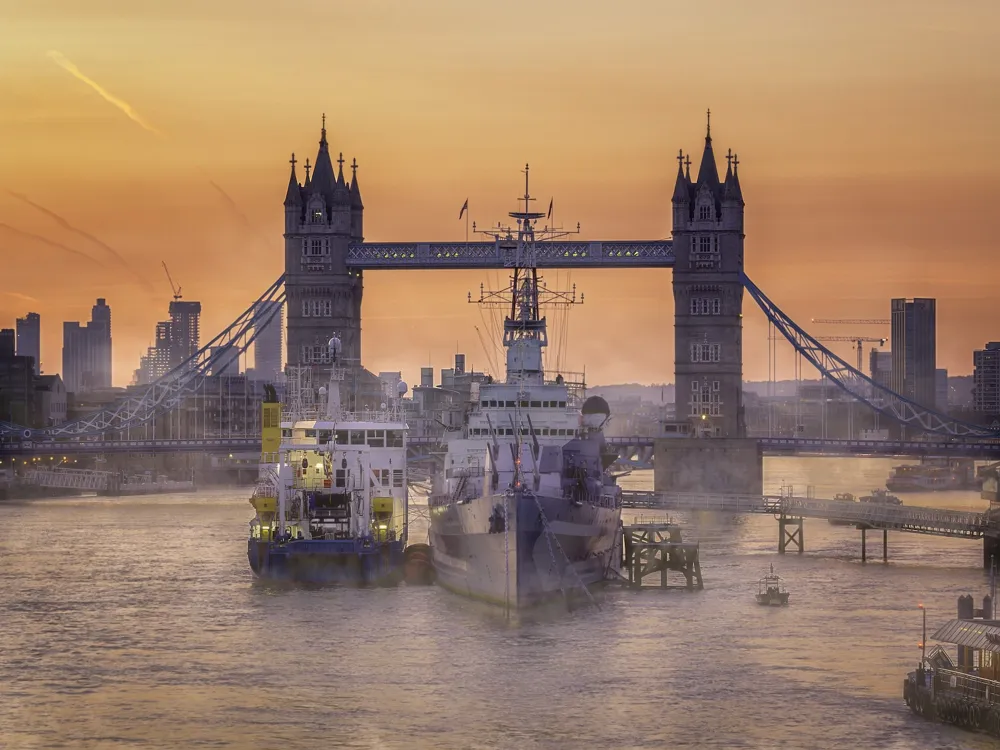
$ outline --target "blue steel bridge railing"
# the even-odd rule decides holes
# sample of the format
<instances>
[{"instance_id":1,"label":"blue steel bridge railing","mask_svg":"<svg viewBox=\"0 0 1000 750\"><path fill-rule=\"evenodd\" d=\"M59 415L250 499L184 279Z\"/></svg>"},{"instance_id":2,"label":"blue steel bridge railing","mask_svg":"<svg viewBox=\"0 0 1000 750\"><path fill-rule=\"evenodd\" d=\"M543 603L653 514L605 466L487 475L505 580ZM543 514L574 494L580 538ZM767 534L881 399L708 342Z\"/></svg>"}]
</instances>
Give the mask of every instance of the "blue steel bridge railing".
<instances>
[{"instance_id":1,"label":"blue steel bridge railing","mask_svg":"<svg viewBox=\"0 0 1000 750\"><path fill-rule=\"evenodd\" d=\"M371 269L453 269L464 268L475 269L508 268L514 265L515 247L509 243L497 241L477 242L418 243L364 243L351 245L348 250L347 265L354 268ZM540 268L674 267L673 241L664 239L635 241L545 241L536 243L536 264Z\"/></svg>"}]
</instances>

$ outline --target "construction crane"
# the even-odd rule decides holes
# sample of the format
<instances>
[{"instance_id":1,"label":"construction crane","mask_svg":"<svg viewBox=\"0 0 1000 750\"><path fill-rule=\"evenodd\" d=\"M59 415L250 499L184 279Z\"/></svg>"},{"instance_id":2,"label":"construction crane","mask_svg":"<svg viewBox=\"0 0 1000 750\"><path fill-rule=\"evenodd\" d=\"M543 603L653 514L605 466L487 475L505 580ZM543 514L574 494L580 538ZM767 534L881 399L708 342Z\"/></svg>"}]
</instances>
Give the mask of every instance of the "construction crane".
<instances>
[{"instance_id":1,"label":"construction crane","mask_svg":"<svg viewBox=\"0 0 1000 750\"><path fill-rule=\"evenodd\" d=\"M810 322L820 324L834 324L867 325L887 325L891 323L890 319L818 319L814 318Z\"/></svg>"},{"instance_id":2,"label":"construction crane","mask_svg":"<svg viewBox=\"0 0 1000 750\"><path fill-rule=\"evenodd\" d=\"M863 343L875 343L879 346L883 346L888 340L883 337L855 336L827 336L825 337L816 337L816 340L822 342L850 342L856 344L857 354L857 370L863 373Z\"/></svg>"},{"instance_id":3,"label":"construction crane","mask_svg":"<svg viewBox=\"0 0 1000 750\"><path fill-rule=\"evenodd\" d=\"M173 295L173 300L177 301L181 299L181 287L175 285L170 274L167 266L165 261L161 261L167 276Z\"/></svg>"}]
</instances>

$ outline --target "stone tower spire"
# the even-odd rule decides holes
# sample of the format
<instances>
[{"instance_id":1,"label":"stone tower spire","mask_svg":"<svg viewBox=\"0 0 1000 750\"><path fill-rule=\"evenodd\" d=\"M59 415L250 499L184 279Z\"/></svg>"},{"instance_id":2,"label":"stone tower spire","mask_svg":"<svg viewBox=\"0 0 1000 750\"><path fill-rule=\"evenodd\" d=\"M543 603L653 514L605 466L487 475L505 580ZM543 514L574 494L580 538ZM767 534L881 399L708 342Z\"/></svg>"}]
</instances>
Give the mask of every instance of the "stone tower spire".
<instances>
[{"instance_id":1,"label":"stone tower spire","mask_svg":"<svg viewBox=\"0 0 1000 750\"><path fill-rule=\"evenodd\" d=\"M360 312L363 289L362 271L347 268L347 260L352 242L361 238L361 207L354 208L352 195L343 177L343 161L339 180L334 170L327 135L324 114L318 152L307 187L300 188L293 168L286 197L285 252L285 283L287 306L287 363L294 366L313 366L315 382L322 382L330 366L328 342L335 335L341 340L344 362L348 368L359 366L361 354Z\"/></svg>"},{"instance_id":2,"label":"stone tower spire","mask_svg":"<svg viewBox=\"0 0 1000 750\"><path fill-rule=\"evenodd\" d=\"M695 184L679 168L673 196L673 241L676 260L673 275L675 306L675 374L677 419L689 419L696 437L745 438L742 385L742 287L743 247L742 199L735 174L735 161L730 157L725 184L720 182L714 155L709 119L701 162Z\"/></svg>"}]
</instances>

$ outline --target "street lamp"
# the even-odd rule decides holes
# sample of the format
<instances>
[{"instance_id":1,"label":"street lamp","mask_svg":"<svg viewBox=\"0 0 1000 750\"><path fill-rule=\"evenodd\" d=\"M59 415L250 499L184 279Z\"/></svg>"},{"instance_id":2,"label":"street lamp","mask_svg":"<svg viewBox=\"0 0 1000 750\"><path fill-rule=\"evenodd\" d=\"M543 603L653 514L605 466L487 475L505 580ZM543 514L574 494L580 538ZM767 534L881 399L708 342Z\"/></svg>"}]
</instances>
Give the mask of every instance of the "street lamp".
<instances>
[{"instance_id":1,"label":"street lamp","mask_svg":"<svg viewBox=\"0 0 1000 750\"><path fill-rule=\"evenodd\" d=\"M926 609L923 603L919 603L918 607L922 612L922 618L923 622L922 631L922 640L920 644L921 650L921 664L924 664L925 660L926 640Z\"/></svg>"}]
</instances>

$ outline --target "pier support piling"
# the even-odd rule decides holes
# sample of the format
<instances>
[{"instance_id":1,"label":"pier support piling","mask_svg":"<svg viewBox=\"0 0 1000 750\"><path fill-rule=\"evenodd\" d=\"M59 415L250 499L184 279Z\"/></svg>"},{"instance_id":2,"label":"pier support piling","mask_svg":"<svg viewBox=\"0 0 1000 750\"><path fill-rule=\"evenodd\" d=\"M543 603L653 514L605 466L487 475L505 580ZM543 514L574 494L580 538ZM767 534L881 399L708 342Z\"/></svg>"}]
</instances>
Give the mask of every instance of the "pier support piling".
<instances>
[{"instance_id":1,"label":"pier support piling","mask_svg":"<svg viewBox=\"0 0 1000 750\"><path fill-rule=\"evenodd\" d=\"M867 561L866 554L866 528L862 526L861 531L861 558L863 563Z\"/></svg>"},{"instance_id":2,"label":"pier support piling","mask_svg":"<svg viewBox=\"0 0 1000 750\"><path fill-rule=\"evenodd\" d=\"M790 545L796 548L798 554L804 553L804 526L802 517L788 517L782 514L779 518L779 554L785 554L787 547Z\"/></svg>"},{"instance_id":3,"label":"pier support piling","mask_svg":"<svg viewBox=\"0 0 1000 750\"><path fill-rule=\"evenodd\" d=\"M888 530L883 528L883 562L887 564L888 558L888 552L887 548L888 542Z\"/></svg>"},{"instance_id":4,"label":"pier support piling","mask_svg":"<svg viewBox=\"0 0 1000 750\"><path fill-rule=\"evenodd\" d=\"M623 561L628 571L628 581L631 588L642 588L645 576L659 573L659 589L682 588L689 590L704 589L699 557L699 543L682 542L680 527L675 524L647 523L624 526ZM672 570L681 573L685 579L684 585L669 585L667 572Z\"/></svg>"}]
</instances>

